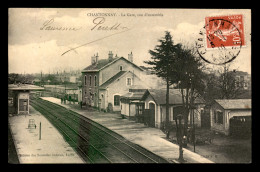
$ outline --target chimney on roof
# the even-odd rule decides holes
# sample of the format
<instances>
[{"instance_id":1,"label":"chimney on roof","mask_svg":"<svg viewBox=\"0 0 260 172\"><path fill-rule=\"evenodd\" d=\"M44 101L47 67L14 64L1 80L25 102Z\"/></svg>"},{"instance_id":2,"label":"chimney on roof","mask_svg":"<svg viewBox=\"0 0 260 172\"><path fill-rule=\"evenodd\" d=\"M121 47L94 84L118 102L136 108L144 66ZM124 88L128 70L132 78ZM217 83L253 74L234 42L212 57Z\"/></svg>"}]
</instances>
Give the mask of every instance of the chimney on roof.
<instances>
[{"instance_id":1,"label":"chimney on roof","mask_svg":"<svg viewBox=\"0 0 260 172\"><path fill-rule=\"evenodd\" d=\"M112 51L110 51L109 50L108 59L110 63L113 59L113 55Z\"/></svg>"},{"instance_id":2,"label":"chimney on roof","mask_svg":"<svg viewBox=\"0 0 260 172\"><path fill-rule=\"evenodd\" d=\"M133 62L133 55L131 51L131 54L128 54L128 60L131 62Z\"/></svg>"},{"instance_id":3,"label":"chimney on roof","mask_svg":"<svg viewBox=\"0 0 260 172\"><path fill-rule=\"evenodd\" d=\"M96 58L95 53L91 58L91 63L92 65L96 64Z\"/></svg>"},{"instance_id":4,"label":"chimney on roof","mask_svg":"<svg viewBox=\"0 0 260 172\"><path fill-rule=\"evenodd\" d=\"M99 57L97 52L96 59L96 64L98 64L98 59Z\"/></svg>"}]
</instances>

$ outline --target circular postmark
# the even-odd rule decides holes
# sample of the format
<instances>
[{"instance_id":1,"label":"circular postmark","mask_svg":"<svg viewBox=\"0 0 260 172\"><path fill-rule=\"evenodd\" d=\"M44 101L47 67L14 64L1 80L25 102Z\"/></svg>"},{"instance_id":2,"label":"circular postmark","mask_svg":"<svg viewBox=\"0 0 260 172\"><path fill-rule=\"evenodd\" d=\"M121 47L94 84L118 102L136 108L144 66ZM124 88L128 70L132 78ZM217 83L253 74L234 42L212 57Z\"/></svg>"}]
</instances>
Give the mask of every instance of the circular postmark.
<instances>
[{"instance_id":1,"label":"circular postmark","mask_svg":"<svg viewBox=\"0 0 260 172\"><path fill-rule=\"evenodd\" d=\"M228 20L221 18L214 18L207 21L206 22L205 26L200 30L198 40L197 38L196 47L197 51L200 57L205 61L211 64L220 65L222 65L230 62L234 60L239 54L241 50L241 48L243 44L243 38L242 40L241 30L237 27L236 22L232 22Z\"/></svg>"}]
</instances>

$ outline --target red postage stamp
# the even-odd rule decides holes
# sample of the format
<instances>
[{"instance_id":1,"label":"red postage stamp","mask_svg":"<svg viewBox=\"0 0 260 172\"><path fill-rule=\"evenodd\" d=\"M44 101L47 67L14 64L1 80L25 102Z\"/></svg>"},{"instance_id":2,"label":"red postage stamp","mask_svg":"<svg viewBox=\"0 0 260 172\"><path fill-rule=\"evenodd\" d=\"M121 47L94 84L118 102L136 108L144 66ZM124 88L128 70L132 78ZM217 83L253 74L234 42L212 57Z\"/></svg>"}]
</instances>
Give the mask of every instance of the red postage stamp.
<instances>
[{"instance_id":1,"label":"red postage stamp","mask_svg":"<svg viewBox=\"0 0 260 172\"><path fill-rule=\"evenodd\" d=\"M206 38L206 42L207 48L231 47L240 47L245 45L244 30L243 15L239 14L239 15L218 16L210 17L206 17L205 20Z\"/></svg>"}]
</instances>

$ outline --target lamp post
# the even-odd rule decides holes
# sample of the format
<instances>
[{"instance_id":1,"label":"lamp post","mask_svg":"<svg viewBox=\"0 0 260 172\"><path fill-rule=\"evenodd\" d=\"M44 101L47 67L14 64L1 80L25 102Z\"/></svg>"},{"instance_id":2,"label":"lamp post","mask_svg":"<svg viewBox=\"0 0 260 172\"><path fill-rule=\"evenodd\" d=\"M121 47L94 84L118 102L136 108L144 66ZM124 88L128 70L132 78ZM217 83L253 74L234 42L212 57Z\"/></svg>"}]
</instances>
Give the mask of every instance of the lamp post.
<instances>
[{"instance_id":1,"label":"lamp post","mask_svg":"<svg viewBox=\"0 0 260 172\"><path fill-rule=\"evenodd\" d=\"M195 153L195 146L196 142L195 133L195 122L194 113L194 109L196 109L196 107L195 106L191 106L192 114L192 116L193 120L192 118L193 123L193 127L191 128L193 128L192 133L193 143L194 151Z\"/></svg>"},{"instance_id":2,"label":"lamp post","mask_svg":"<svg viewBox=\"0 0 260 172\"><path fill-rule=\"evenodd\" d=\"M39 140L41 140L41 123L40 121L39 133Z\"/></svg>"},{"instance_id":3,"label":"lamp post","mask_svg":"<svg viewBox=\"0 0 260 172\"><path fill-rule=\"evenodd\" d=\"M64 101L65 99L64 104L66 104L66 98L67 100L66 93L66 77L65 75L64 80L65 89L64 92L65 90L64 94L65 92L64 97Z\"/></svg>"},{"instance_id":4,"label":"lamp post","mask_svg":"<svg viewBox=\"0 0 260 172\"><path fill-rule=\"evenodd\" d=\"M196 109L196 108L193 103L193 100L191 103L192 117L193 125L192 129L193 127L192 133L193 141L194 153L195 151L195 146L196 142L195 133L195 122L194 118L195 120L194 115L194 109ZM189 78L190 82L190 89L193 90L193 81L192 83L194 76L194 75L192 72L190 75L189 73L190 80Z\"/></svg>"},{"instance_id":5,"label":"lamp post","mask_svg":"<svg viewBox=\"0 0 260 172\"><path fill-rule=\"evenodd\" d=\"M179 159L177 159L181 162L184 162L183 153L183 133L182 128L183 128L182 124L182 120L183 116L184 115L181 114L177 115L177 116L175 120L176 121L177 133L177 141L179 145Z\"/></svg>"}]
</instances>

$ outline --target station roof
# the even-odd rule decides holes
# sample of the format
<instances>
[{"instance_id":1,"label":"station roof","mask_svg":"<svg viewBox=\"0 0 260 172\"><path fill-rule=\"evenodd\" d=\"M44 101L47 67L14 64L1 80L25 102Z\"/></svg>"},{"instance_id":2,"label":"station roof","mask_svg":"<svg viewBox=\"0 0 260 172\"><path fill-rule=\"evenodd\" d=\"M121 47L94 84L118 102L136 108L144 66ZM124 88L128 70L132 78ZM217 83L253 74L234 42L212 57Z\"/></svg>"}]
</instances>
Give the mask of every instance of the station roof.
<instances>
[{"instance_id":1,"label":"station roof","mask_svg":"<svg viewBox=\"0 0 260 172\"><path fill-rule=\"evenodd\" d=\"M141 100L145 100L149 94L150 95L151 95L153 99L154 99L157 104L166 104L166 90L164 89L148 89L145 93L141 99ZM182 97L181 93L179 89L170 89L169 92L169 104L182 104ZM195 100L194 103L197 104L204 104L205 102L205 101L202 97L198 96Z\"/></svg>"},{"instance_id":2,"label":"station roof","mask_svg":"<svg viewBox=\"0 0 260 172\"><path fill-rule=\"evenodd\" d=\"M216 99L215 101L225 109L251 109L251 99Z\"/></svg>"},{"instance_id":3,"label":"station roof","mask_svg":"<svg viewBox=\"0 0 260 172\"><path fill-rule=\"evenodd\" d=\"M111 62L113 62L108 60L110 59L102 59L97 61L99 62L95 64L93 64L83 69L83 71L98 70L105 66ZM120 58L114 58L113 61L118 59Z\"/></svg>"},{"instance_id":4,"label":"station roof","mask_svg":"<svg viewBox=\"0 0 260 172\"><path fill-rule=\"evenodd\" d=\"M139 92L130 92L125 94L121 96L121 99L138 100L140 100L145 92L146 91L141 91Z\"/></svg>"},{"instance_id":5,"label":"station roof","mask_svg":"<svg viewBox=\"0 0 260 172\"><path fill-rule=\"evenodd\" d=\"M120 59L125 60L127 62L132 64L136 67L142 71L144 70L144 69L131 62L123 57L115 57L117 58L113 58L112 61L109 61L109 59L104 59L98 60L98 63L87 66L89 67L84 68L82 72L86 72L99 71L109 66L114 63Z\"/></svg>"},{"instance_id":6,"label":"station roof","mask_svg":"<svg viewBox=\"0 0 260 172\"><path fill-rule=\"evenodd\" d=\"M44 85L44 88L52 88L65 89L66 86L66 91L67 90L77 90L78 89L78 85L76 84L68 84L65 86L66 85Z\"/></svg>"},{"instance_id":7,"label":"station roof","mask_svg":"<svg viewBox=\"0 0 260 172\"><path fill-rule=\"evenodd\" d=\"M44 88L43 87L35 86L37 85L23 84L9 84L8 87L9 90L44 90Z\"/></svg>"}]
</instances>

